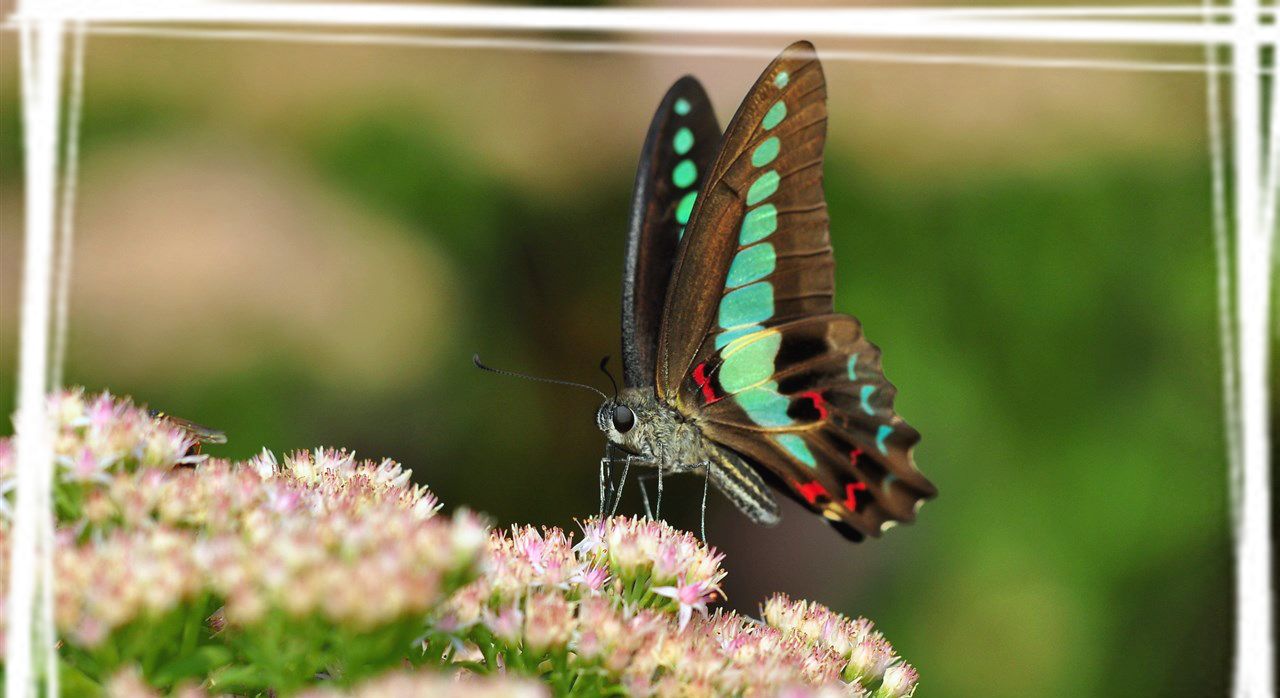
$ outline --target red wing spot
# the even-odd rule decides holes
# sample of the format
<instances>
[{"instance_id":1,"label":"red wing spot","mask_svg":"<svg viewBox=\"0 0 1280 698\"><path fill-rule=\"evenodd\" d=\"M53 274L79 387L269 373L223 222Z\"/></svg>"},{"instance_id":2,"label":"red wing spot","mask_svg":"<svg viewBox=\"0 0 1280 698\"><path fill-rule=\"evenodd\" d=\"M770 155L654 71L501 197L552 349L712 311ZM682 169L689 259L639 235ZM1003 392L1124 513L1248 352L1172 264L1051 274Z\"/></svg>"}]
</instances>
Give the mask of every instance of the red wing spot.
<instances>
[{"instance_id":1,"label":"red wing spot","mask_svg":"<svg viewBox=\"0 0 1280 698\"><path fill-rule=\"evenodd\" d=\"M810 505L815 504L818 497L830 498L829 493L822 484L816 481L813 481L799 485L798 489L801 495L807 500Z\"/></svg>"},{"instance_id":2,"label":"red wing spot","mask_svg":"<svg viewBox=\"0 0 1280 698\"><path fill-rule=\"evenodd\" d=\"M806 391L797 395L801 398L809 398L813 403L814 408L819 412L821 420L826 421L828 417L829 411L825 400L819 391Z\"/></svg>"},{"instance_id":3,"label":"red wing spot","mask_svg":"<svg viewBox=\"0 0 1280 698\"><path fill-rule=\"evenodd\" d=\"M866 484L862 482L846 483L846 498L844 504L850 510L856 512L859 510L859 503L857 493L868 489Z\"/></svg>"},{"instance_id":4,"label":"red wing spot","mask_svg":"<svg viewBox=\"0 0 1280 698\"><path fill-rule=\"evenodd\" d=\"M704 398L705 404L710 405L724 398L722 396L717 396L714 389L711 385L711 380L706 374L706 362L702 362L697 365L692 374L695 381L701 390Z\"/></svg>"},{"instance_id":5,"label":"red wing spot","mask_svg":"<svg viewBox=\"0 0 1280 698\"><path fill-rule=\"evenodd\" d=\"M850 457L851 465L857 466L858 461L859 457L862 455L863 451L862 447L857 447L850 453Z\"/></svg>"}]
</instances>

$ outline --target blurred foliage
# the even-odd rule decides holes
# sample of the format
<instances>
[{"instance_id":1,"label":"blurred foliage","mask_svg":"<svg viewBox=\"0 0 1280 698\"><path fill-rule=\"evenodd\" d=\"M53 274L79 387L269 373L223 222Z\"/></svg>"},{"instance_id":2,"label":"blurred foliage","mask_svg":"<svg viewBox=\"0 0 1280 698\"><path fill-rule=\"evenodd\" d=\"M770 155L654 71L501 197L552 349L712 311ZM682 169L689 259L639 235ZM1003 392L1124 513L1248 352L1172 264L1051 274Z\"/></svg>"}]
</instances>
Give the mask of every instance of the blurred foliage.
<instances>
[{"instance_id":1,"label":"blurred foliage","mask_svg":"<svg viewBox=\"0 0 1280 698\"><path fill-rule=\"evenodd\" d=\"M856 314L885 353L885 369L900 390L899 411L925 435L917 460L942 491L915 525L855 548L792 508L780 530L753 529L714 495L709 514L710 541L730 552L730 604L751 612L769 590L788 592L876 618L927 678L922 696L1221 695L1229 674L1230 568L1207 165L1197 150L1118 158L1094 151L1046 164L1033 174L975 171L964 177L888 179L854 153L831 149L825 169L841 310ZM449 504L469 504L505 523L524 521L565 526L596 509L596 461L602 442L591 418L596 405L585 392L483 375L469 366L473 351L499 366L603 384L594 367L603 353L617 354L618 279L633 163L624 161L566 195L552 198L495 173L457 144L422 107L391 97L338 111L329 121L268 124L276 151L441 250L461 285L455 334L437 338L446 348L435 371L383 393L354 396L333 390L269 347L252 370L214 377L181 368L181 338L174 338L176 367L158 367L153 379L121 382L107 369L77 361L95 349L73 343L68 381L125 392L155 406L227 430L232 440L219 454L243 458L265 445L279 451L329 443L400 459ZM85 158L99 146L176 127L202 128L200 110L120 85L88 96ZM3 89L0 186L18 187L16 103ZM668 488L674 521L692 525L702 487L688 481ZM3 410L13 405L13 333L9 331L0 385Z\"/></svg>"}]
</instances>

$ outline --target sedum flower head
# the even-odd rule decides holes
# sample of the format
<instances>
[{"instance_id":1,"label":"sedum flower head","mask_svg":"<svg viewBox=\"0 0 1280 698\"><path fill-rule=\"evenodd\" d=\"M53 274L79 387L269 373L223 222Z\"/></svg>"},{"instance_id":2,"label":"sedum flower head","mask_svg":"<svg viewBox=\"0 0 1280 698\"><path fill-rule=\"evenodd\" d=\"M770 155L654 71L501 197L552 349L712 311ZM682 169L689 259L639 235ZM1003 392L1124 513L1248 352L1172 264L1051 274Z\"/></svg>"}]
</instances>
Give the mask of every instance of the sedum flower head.
<instances>
[{"instance_id":1,"label":"sedum flower head","mask_svg":"<svg viewBox=\"0 0 1280 698\"><path fill-rule=\"evenodd\" d=\"M900 659L887 639L866 618L850 619L817 603L792 600L785 595L778 594L769 598L762 607L762 617L766 623L792 634L813 646L829 650L841 658L842 668L840 673L846 679L870 687L881 685L882 692L892 679L893 684L884 695L910 695L918 678L910 665L898 664Z\"/></svg>"},{"instance_id":2,"label":"sedum flower head","mask_svg":"<svg viewBox=\"0 0 1280 698\"><path fill-rule=\"evenodd\" d=\"M65 662L114 696L166 695L204 696L210 686L223 693L328 696L524 696L556 694L663 696L752 696L901 698L912 695L919 678L869 620L847 618L819 604L774 595L761 607L763 622L713 607L722 597L723 555L691 534L657 521L631 517L588 518L580 523L581 538L554 527L516 526L496 532L468 509L442 517L439 500L393 460L360 460L351 451L320 448L278 456L266 450L243 463L188 455L193 442L184 431L115 396L71 391L50 398L56 425L58 528L55 535L56 615ZM11 528L4 508L12 497L13 441L0 438L0 559L8 559ZM481 673L534 678L541 682L479 680ZM155 667L185 667L188 674L158 672ZM0 600L7 596L8 575L0 575ZM0 602L0 639L6 621Z\"/></svg>"}]
</instances>

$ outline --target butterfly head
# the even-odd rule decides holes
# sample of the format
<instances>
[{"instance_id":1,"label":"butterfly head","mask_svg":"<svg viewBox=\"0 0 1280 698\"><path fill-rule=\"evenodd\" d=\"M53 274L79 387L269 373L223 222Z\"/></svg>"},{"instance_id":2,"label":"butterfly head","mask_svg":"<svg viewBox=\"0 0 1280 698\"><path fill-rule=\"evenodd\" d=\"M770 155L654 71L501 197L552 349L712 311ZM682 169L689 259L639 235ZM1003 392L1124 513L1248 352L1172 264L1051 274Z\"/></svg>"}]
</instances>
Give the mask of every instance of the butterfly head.
<instances>
[{"instance_id":1,"label":"butterfly head","mask_svg":"<svg viewBox=\"0 0 1280 698\"><path fill-rule=\"evenodd\" d=\"M635 437L642 431L637 428L640 423L640 419L635 408L624 401L620 395L606 400L597 411L597 425L611 443L632 453L640 453Z\"/></svg>"}]
</instances>

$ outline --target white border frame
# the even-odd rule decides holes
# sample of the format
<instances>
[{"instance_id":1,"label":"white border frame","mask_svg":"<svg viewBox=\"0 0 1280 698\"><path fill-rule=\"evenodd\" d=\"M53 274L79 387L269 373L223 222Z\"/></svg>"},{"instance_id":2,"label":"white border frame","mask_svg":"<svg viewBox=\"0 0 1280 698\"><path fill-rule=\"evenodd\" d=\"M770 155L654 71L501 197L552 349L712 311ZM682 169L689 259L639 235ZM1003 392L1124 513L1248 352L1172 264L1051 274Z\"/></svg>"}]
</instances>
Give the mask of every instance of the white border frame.
<instances>
[{"instance_id":1,"label":"white border frame","mask_svg":"<svg viewBox=\"0 0 1280 698\"><path fill-rule=\"evenodd\" d=\"M36 661L53 661L50 572L52 443L44 398L60 381L51 378L50 339L55 226L58 221L59 134L64 115L63 94L64 38L69 27L106 32L186 36L342 41L341 30L461 30L497 33L556 31L614 31L643 35L706 34L752 36L977 40L1206 47L1205 75L1210 86L1211 141L1218 142L1216 91L1219 71L1231 74L1231 124L1232 218L1214 195L1220 222L1230 221L1234 240L1234 318L1226 268L1218 286L1224 331L1224 380L1236 554L1236 649L1232 694L1237 698L1272 696L1275 692L1269 425L1269 326L1280 141L1280 80L1263 63L1263 49L1280 50L1276 8L1264 8L1259 0L1231 0L1230 6L1206 6L791 9L531 8L435 5L214 0L21 0L8 26L20 31L25 159L25 240L17 414L17 488L8 605L6 698L29 698L36 693ZM1270 127L1263 120L1263 78L1272 74ZM69 175L61 191L64 212L70 208L74 177ZM1224 168L1215 166L1215 193L1225 192ZM1216 66L1216 51L1231 50L1230 68ZM390 43L377 33L354 36L361 43ZM63 260L69 253L69 221L63 220ZM1226 237L1219 237L1220 255L1231 249ZM62 167L73 169L73 152Z\"/></svg>"}]
</instances>

